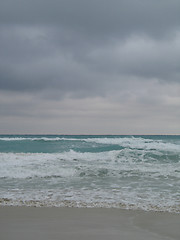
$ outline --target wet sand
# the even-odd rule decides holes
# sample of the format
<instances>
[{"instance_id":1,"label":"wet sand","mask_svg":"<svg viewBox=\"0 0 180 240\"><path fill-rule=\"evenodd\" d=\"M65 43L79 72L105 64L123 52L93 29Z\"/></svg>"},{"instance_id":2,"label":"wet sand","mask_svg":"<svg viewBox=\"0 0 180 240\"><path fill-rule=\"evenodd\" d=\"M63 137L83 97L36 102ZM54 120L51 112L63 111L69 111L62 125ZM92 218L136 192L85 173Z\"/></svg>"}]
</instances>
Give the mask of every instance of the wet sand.
<instances>
[{"instance_id":1,"label":"wet sand","mask_svg":"<svg viewBox=\"0 0 180 240\"><path fill-rule=\"evenodd\" d=\"M180 214L155 212L134 211L130 210L95 208L91 209L83 208L57 208L53 207L51 208L19 207L0 207L0 240L31 240L35 239L42 240L82 240L80 239L87 240L93 239L102 240L171 240L173 239L180 240Z\"/></svg>"}]
</instances>

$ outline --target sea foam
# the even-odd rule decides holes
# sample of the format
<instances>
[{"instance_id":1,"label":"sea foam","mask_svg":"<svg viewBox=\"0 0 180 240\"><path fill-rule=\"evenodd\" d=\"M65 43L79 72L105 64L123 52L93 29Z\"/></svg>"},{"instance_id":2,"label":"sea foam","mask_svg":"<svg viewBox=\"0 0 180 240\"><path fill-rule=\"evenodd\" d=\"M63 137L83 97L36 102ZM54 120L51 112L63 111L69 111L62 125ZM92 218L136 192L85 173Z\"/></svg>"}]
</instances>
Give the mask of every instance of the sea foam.
<instances>
[{"instance_id":1,"label":"sea foam","mask_svg":"<svg viewBox=\"0 0 180 240\"><path fill-rule=\"evenodd\" d=\"M2 136L0 139L1 143L0 162L0 205L50 206L92 207L116 207L121 208L180 212L180 142L178 137L169 137L153 136L147 137L118 136L58 136L11 136L6 138Z\"/></svg>"}]
</instances>

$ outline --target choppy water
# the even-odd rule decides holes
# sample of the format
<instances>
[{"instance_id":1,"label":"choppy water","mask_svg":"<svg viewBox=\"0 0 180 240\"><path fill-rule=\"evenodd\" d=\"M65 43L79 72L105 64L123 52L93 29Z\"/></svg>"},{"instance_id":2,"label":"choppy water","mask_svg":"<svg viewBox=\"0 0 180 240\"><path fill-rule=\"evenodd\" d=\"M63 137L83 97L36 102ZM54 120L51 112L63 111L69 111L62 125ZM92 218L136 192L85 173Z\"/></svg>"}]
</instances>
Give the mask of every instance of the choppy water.
<instances>
[{"instance_id":1,"label":"choppy water","mask_svg":"<svg viewBox=\"0 0 180 240\"><path fill-rule=\"evenodd\" d=\"M54 206L96 207L111 207L131 209L139 209L161 211L180 212L180 136L58 136L37 136L26 136L0 136L0 205Z\"/></svg>"}]
</instances>

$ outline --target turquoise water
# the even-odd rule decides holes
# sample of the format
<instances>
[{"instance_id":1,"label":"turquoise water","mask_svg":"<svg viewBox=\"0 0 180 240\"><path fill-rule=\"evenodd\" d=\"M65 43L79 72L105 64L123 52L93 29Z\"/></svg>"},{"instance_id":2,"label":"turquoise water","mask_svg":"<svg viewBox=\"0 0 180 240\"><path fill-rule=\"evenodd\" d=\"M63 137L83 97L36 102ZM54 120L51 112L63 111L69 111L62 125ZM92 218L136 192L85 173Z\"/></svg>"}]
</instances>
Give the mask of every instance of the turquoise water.
<instances>
[{"instance_id":1,"label":"turquoise water","mask_svg":"<svg viewBox=\"0 0 180 240\"><path fill-rule=\"evenodd\" d=\"M53 206L94 207L110 207L132 209L140 209L158 211L180 212L180 136L101 136L81 135L77 136L55 135L1 135L0 140L0 205Z\"/></svg>"}]
</instances>

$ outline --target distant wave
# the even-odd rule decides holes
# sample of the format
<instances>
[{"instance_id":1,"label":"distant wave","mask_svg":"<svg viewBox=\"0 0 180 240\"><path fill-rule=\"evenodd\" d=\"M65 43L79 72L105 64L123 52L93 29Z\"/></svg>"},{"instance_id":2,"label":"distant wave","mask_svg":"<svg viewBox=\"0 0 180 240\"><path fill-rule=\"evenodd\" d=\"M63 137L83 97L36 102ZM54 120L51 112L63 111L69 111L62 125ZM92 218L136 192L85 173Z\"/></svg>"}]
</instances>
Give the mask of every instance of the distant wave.
<instances>
[{"instance_id":1,"label":"distant wave","mask_svg":"<svg viewBox=\"0 0 180 240\"><path fill-rule=\"evenodd\" d=\"M0 141L55 141L70 140L78 140L76 139L70 138L66 138L54 137L56 138L48 137L34 137L36 138L32 137L2 137L1 136Z\"/></svg>"},{"instance_id":2,"label":"distant wave","mask_svg":"<svg viewBox=\"0 0 180 240\"><path fill-rule=\"evenodd\" d=\"M180 145L170 142L166 142L162 140L149 139L141 137L134 137L128 136L130 137L99 137L95 138L95 137L90 138L90 137L86 138L82 138L58 137L0 137L0 141L45 141L43 142L54 141L83 141L83 142L100 144L109 145L116 145L120 146L124 148L130 148L135 149L150 150L169 151L173 151L180 152Z\"/></svg>"},{"instance_id":3,"label":"distant wave","mask_svg":"<svg viewBox=\"0 0 180 240\"><path fill-rule=\"evenodd\" d=\"M165 151L180 151L180 145L175 144L167 142L164 142L161 140L147 139L139 137L138 138L130 137L127 137L123 138L92 138L82 139L87 142L91 142L103 144L108 144L119 145L122 147L126 147L139 149L150 150L160 150Z\"/></svg>"}]
</instances>

